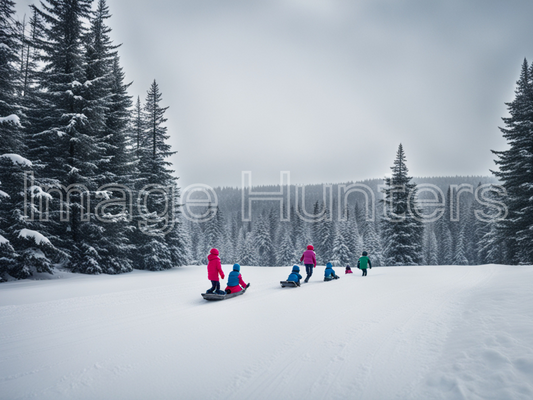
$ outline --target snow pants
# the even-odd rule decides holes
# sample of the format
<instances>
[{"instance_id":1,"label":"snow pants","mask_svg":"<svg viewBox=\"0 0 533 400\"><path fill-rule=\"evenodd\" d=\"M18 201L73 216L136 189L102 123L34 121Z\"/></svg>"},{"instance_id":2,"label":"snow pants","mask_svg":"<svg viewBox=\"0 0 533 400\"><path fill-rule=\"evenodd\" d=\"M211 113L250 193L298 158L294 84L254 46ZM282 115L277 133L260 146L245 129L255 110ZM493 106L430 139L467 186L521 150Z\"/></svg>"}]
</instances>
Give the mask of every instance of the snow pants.
<instances>
[{"instance_id":1,"label":"snow pants","mask_svg":"<svg viewBox=\"0 0 533 400\"><path fill-rule=\"evenodd\" d=\"M367 268L363 268L365 269L362 269L362 276L367 276Z\"/></svg>"},{"instance_id":2,"label":"snow pants","mask_svg":"<svg viewBox=\"0 0 533 400\"><path fill-rule=\"evenodd\" d=\"M212 285L212 288L209 290L215 291L215 292L220 290L220 282L218 281L211 281Z\"/></svg>"},{"instance_id":3,"label":"snow pants","mask_svg":"<svg viewBox=\"0 0 533 400\"><path fill-rule=\"evenodd\" d=\"M306 269L306 273L307 275L305 279L307 282L312 275L314 266L313 264L312 264L305 264Z\"/></svg>"}]
</instances>

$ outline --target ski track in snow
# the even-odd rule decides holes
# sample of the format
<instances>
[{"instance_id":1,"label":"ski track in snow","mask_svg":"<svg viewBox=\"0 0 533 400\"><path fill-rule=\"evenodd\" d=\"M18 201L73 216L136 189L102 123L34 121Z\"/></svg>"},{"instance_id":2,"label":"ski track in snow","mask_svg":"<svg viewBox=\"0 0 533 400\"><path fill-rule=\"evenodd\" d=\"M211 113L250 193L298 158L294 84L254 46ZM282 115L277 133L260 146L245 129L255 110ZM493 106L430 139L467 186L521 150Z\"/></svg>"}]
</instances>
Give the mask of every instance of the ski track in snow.
<instances>
[{"instance_id":1,"label":"ski track in snow","mask_svg":"<svg viewBox=\"0 0 533 400\"><path fill-rule=\"evenodd\" d=\"M11 282L0 285L0 399L208 399L503 399L529 399L533 397L533 295L530 289L533 278L533 267L468 266L372 268L367 277L361 277L359 271L335 281L323 282L323 267L317 267L310 282L299 288L280 288L279 281L287 277L291 267L276 268L242 267L243 279L252 285L245 295L219 302L206 302L199 294L210 286L204 267L186 267L155 273L140 271L118 276L89 276L59 273L60 279ZM224 266L226 274L232 267Z\"/></svg>"}]
</instances>

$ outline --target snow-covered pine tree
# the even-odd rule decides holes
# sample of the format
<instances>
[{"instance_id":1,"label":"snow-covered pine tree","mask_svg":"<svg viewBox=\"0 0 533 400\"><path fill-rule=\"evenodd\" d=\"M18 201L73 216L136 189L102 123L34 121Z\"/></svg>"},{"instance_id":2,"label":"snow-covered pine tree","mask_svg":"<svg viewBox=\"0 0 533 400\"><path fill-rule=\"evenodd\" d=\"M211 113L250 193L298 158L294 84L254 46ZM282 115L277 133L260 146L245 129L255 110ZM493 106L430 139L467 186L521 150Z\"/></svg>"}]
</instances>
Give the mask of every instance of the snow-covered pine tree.
<instances>
[{"instance_id":1,"label":"snow-covered pine tree","mask_svg":"<svg viewBox=\"0 0 533 400\"><path fill-rule=\"evenodd\" d=\"M334 235L333 225L330 216L330 210L323 203L324 213L321 219L318 216L321 209L317 201L314 207L314 214L315 218L312 224L312 234L313 242L317 259L317 263L324 264L330 261L332 255Z\"/></svg>"},{"instance_id":2,"label":"snow-covered pine tree","mask_svg":"<svg viewBox=\"0 0 533 400\"><path fill-rule=\"evenodd\" d=\"M14 13L14 9L15 3L10 0L0 0L0 136L1 140L0 147L0 154L11 152L18 154L23 154L24 140L22 126L20 123L21 109L17 96L17 92L19 88L20 76L17 66L19 60L17 55L20 47L15 26Z\"/></svg>"},{"instance_id":3,"label":"snow-covered pine tree","mask_svg":"<svg viewBox=\"0 0 533 400\"><path fill-rule=\"evenodd\" d=\"M363 242L362 249L367 252L372 261L372 266L379 266L386 265L384 259L384 254L383 247L381 241L380 235L376 231L376 227L375 222L371 221L367 221L364 223L363 238ZM357 259L360 257L362 252L357 253Z\"/></svg>"},{"instance_id":4,"label":"snow-covered pine tree","mask_svg":"<svg viewBox=\"0 0 533 400\"><path fill-rule=\"evenodd\" d=\"M462 229L464 232L464 240L463 247L464 245L465 256L468 261L468 265L479 265L477 250L478 234L478 228L477 221L474 214L476 207L477 202L470 201L467 207L466 212L466 216L462 218L464 218L464 225Z\"/></svg>"},{"instance_id":5,"label":"snow-covered pine tree","mask_svg":"<svg viewBox=\"0 0 533 400\"><path fill-rule=\"evenodd\" d=\"M280 220L281 218L279 211L271 207L268 214L268 222L270 235L274 248L278 248L279 243L279 239L277 233L278 233L281 222ZM276 256L275 251L272 258L272 262L275 262Z\"/></svg>"},{"instance_id":6,"label":"snow-covered pine tree","mask_svg":"<svg viewBox=\"0 0 533 400\"><path fill-rule=\"evenodd\" d=\"M229 264L239 263L239 250L240 246L239 239L239 231L242 224L237 216L237 213L234 213L231 217L227 218L228 223L225 230L226 234L225 242L224 246L228 254L227 256Z\"/></svg>"},{"instance_id":7,"label":"snow-covered pine tree","mask_svg":"<svg viewBox=\"0 0 533 400\"><path fill-rule=\"evenodd\" d=\"M298 204L299 216L291 206L291 219L293 239L294 246L297 253L302 252L306 249L306 246L312 242L311 236L309 230L309 226L300 217L302 214L301 206Z\"/></svg>"},{"instance_id":8,"label":"snow-covered pine tree","mask_svg":"<svg viewBox=\"0 0 533 400\"><path fill-rule=\"evenodd\" d=\"M175 194L174 205L174 211L172 215L174 219L172 227L169 232L165 235L166 244L169 249L172 265L175 267L183 266L189 264L191 257L191 243L189 234L185 224L182 221L182 216L180 208L178 195ZM232 257L232 249L225 245L226 257Z\"/></svg>"},{"instance_id":9,"label":"snow-covered pine tree","mask_svg":"<svg viewBox=\"0 0 533 400\"><path fill-rule=\"evenodd\" d=\"M422 257L423 226L421 221L417 218L420 214L416 198L416 184L412 183L408 173L403 147L400 143L392 171L392 177L384 179L386 187L382 190L385 196L384 202L388 209L388 214L381 219L382 235L385 242L385 257L387 265L419 265Z\"/></svg>"},{"instance_id":10,"label":"snow-covered pine tree","mask_svg":"<svg viewBox=\"0 0 533 400\"><path fill-rule=\"evenodd\" d=\"M132 119L132 123L133 127L132 132L132 136L133 141L132 145L137 159L141 159L142 148L144 137L145 121L144 121L142 109L143 109L139 95L135 104Z\"/></svg>"},{"instance_id":11,"label":"snow-covered pine tree","mask_svg":"<svg viewBox=\"0 0 533 400\"><path fill-rule=\"evenodd\" d=\"M275 253L270 232L270 227L269 220L268 216L261 215L257 223L254 228L253 232L254 242L258 257L257 261L264 266L273 266L275 263Z\"/></svg>"},{"instance_id":12,"label":"snow-covered pine tree","mask_svg":"<svg viewBox=\"0 0 533 400\"><path fill-rule=\"evenodd\" d=\"M222 263L226 263L226 249L223 247L226 242L225 219L218 206L213 206L210 204L207 209L212 210L213 217L204 223L204 227L203 234L205 246L202 252L206 255L209 254L210 248L216 248L219 250Z\"/></svg>"},{"instance_id":13,"label":"snow-covered pine tree","mask_svg":"<svg viewBox=\"0 0 533 400\"><path fill-rule=\"evenodd\" d=\"M477 244L479 261L483 264L501 264L508 263L508 258L506 253L507 245L506 246L507 237L502 241L501 232L498 226L500 222L497 218L490 218L494 210L485 205L480 209L487 220L479 231L479 239ZM499 192L490 191L486 194L489 200L501 203L506 199L498 195Z\"/></svg>"},{"instance_id":14,"label":"snow-covered pine tree","mask_svg":"<svg viewBox=\"0 0 533 400\"><path fill-rule=\"evenodd\" d=\"M348 247L351 254L351 257L349 261L350 265L355 266L363 250L363 237L362 235L363 231L359 228L365 226L366 222L364 217L361 217L361 225L357 216L358 208L358 203L356 203L353 213L349 213L349 210L346 210L347 214L347 218L348 240Z\"/></svg>"},{"instance_id":15,"label":"snow-covered pine tree","mask_svg":"<svg viewBox=\"0 0 533 400\"><path fill-rule=\"evenodd\" d=\"M88 104L83 111L92 122L95 132L95 136L99 136L102 151L97 173L94 180L97 187L103 189L98 192L95 199L96 203L102 201L103 207L97 206L92 216L94 222L90 231L92 246L98 254L98 263L102 272L114 274L133 270L133 262L129 255L134 251L127 234L130 225L131 213L124 205L131 200L124 189L132 180L135 170L133 159L128 143L131 98L127 93L128 84L124 84L124 76L116 50L118 46L113 45L109 35L111 31L105 21L111 17L105 0L99 0L96 9L91 17L89 30L84 41L86 52L86 78L84 95Z\"/></svg>"},{"instance_id":16,"label":"snow-covered pine tree","mask_svg":"<svg viewBox=\"0 0 533 400\"><path fill-rule=\"evenodd\" d=\"M197 265L203 265L203 259L208 255L203 253L203 233L198 222L194 221L189 221L186 223L187 227L188 235L191 245L190 258L190 263Z\"/></svg>"},{"instance_id":17,"label":"snow-covered pine tree","mask_svg":"<svg viewBox=\"0 0 533 400\"><path fill-rule=\"evenodd\" d=\"M424 250L424 261L426 265L438 265L438 250L437 241L434 229L426 229L425 237Z\"/></svg>"},{"instance_id":18,"label":"snow-covered pine tree","mask_svg":"<svg viewBox=\"0 0 533 400\"><path fill-rule=\"evenodd\" d=\"M501 232L499 230L496 221L488 224L489 229L485 234L480 240L479 247L479 253L481 262L489 264L491 263L498 264L503 264L506 262L505 245L500 239Z\"/></svg>"},{"instance_id":19,"label":"snow-covered pine tree","mask_svg":"<svg viewBox=\"0 0 533 400\"><path fill-rule=\"evenodd\" d=\"M319 247L318 244L320 240L320 227L318 223L318 216L320 212L320 206L318 201L316 201L313 207L313 213L314 219L309 223L310 229L310 233L312 244L314 245L315 251L315 252L319 251ZM317 255L317 262L318 260L318 253Z\"/></svg>"},{"instance_id":20,"label":"snow-covered pine tree","mask_svg":"<svg viewBox=\"0 0 533 400\"><path fill-rule=\"evenodd\" d=\"M171 164L167 159L174 153L167 142L169 138L165 124L167 120L164 115L168 107L161 107L162 95L155 79L148 90L143 112L144 129L140 152L138 168L139 173L136 190L139 195L138 212L134 214L135 230L131 236L132 243L137 247L133 254L135 262L134 268L138 269L159 270L168 269L174 266L173 252L164 236L173 229L175 218L173 214L176 209L175 199L179 194L176 179L172 174Z\"/></svg>"},{"instance_id":21,"label":"snow-covered pine tree","mask_svg":"<svg viewBox=\"0 0 533 400\"><path fill-rule=\"evenodd\" d=\"M533 104L533 67L529 67L526 59L524 59L519 79L516 87L514 101L506 103L510 117L502 118L506 126L500 129L509 146L508 150L500 151L491 151L499 158L495 161L500 170L491 172L500 180L507 191L508 196L505 202L508 210L508 217L498 224L500 239L505 242L507 246L506 251L508 259L504 262L514 264L525 263L529 264L533 263L533 248L531 244L533 240Z\"/></svg>"},{"instance_id":22,"label":"snow-covered pine tree","mask_svg":"<svg viewBox=\"0 0 533 400\"><path fill-rule=\"evenodd\" d=\"M227 264L231 264L238 263L236 256L236 247L233 239L227 234L226 233L224 240L223 246L224 252L224 259L223 261Z\"/></svg>"},{"instance_id":23,"label":"snow-covered pine tree","mask_svg":"<svg viewBox=\"0 0 533 400\"><path fill-rule=\"evenodd\" d=\"M103 271L94 237L99 229L93 214L94 197L100 177L98 169L104 149L102 145L102 132L104 117L102 113L102 93L90 87L92 82L87 81L86 53L83 49L87 31L85 25L91 14L91 0L75 0L67 2L52 0L40 2L40 7L33 7L43 24L42 34L37 41L43 67L39 74L39 95L42 105L32 120L42 120L31 126L35 159L47 163L42 175L50 186L55 186L60 191L73 190L65 196L56 197L52 205L51 219L55 222L48 224L48 231L62 239L59 244L69 255L68 267L75 271L90 273L99 273ZM59 221L60 209L68 210L68 222Z\"/></svg>"},{"instance_id":24,"label":"snow-covered pine tree","mask_svg":"<svg viewBox=\"0 0 533 400\"><path fill-rule=\"evenodd\" d=\"M295 250L292 237L290 228L286 225L282 225L280 236L280 240L279 249L277 252L276 264L280 266L287 266L292 265L298 261L298 257Z\"/></svg>"},{"instance_id":25,"label":"snow-covered pine tree","mask_svg":"<svg viewBox=\"0 0 533 400\"><path fill-rule=\"evenodd\" d=\"M350 236L349 226L347 221L339 221L336 225L335 230L335 234L333 242L333 247L331 255L331 261L335 263L336 266L344 267L349 264L352 258L353 254L350 250L349 245L351 234Z\"/></svg>"},{"instance_id":26,"label":"snow-covered pine tree","mask_svg":"<svg viewBox=\"0 0 533 400\"><path fill-rule=\"evenodd\" d=\"M246 229L242 228L242 238L241 240L242 246L240 249L239 262L242 265L250 266L265 265L261 262L259 262L259 257L257 253L254 236L252 232L246 232Z\"/></svg>"},{"instance_id":27,"label":"snow-covered pine tree","mask_svg":"<svg viewBox=\"0 0 533 400\"><path fill-rule=\"evenodd\" d=\"M468 265L469 263L467 258L465 254L465 226L462 227L464 228L460 230L457 240L455 252L452 264L455 265Z\"/></svg>"},{"instance_id":28,"label":"snow-covered pine tree","mask_svg":"<svg viewBox=\"0 0 533 400\"><path fill-rule=\"evenodd\" d=\"M48 238L39 231L43 226L31 218L30 204L25 203L33 192L37 198L43 193L27 185L26 174L32 175L32 162L25 158L27 151L24 128L21 123L22 112L20 102L20 74L17 68L18 60L17 53L22 44L17 40L14 18L14 2L7 0L0 0L0 282L9 276L19 279L27 278L35 272L45 272L52 273L51 257L55 250Z\"/></svg>"},{"instance_id":29,"label":"snow-covered pine tree","mask_svg":"<svg viewBox=\"0 0 533 400\"><path fill-rule=\"evenodd\" d=\"M30 277L36 272L43 272L52 273L52 261L57 252L55 248L47 237L42 232L42 225L39 221L39 215L33 220L30 199L33 193L37 203L43 194L39 189L26 185L32 180L25 174L32 174L32 163L18 154L10 152L0 155L0 281L6 278L6 274L18 279L24 279ZM9 149L1 148L5 151Z\"/></svg>"}]
</instances>

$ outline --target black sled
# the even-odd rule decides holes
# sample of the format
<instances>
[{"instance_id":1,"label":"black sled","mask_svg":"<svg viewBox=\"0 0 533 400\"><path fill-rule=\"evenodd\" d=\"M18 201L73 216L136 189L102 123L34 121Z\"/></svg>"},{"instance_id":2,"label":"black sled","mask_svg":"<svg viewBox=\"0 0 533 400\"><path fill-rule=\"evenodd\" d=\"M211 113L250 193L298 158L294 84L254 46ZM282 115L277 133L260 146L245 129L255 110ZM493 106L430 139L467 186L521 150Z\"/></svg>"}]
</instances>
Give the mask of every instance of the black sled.
<instances>
[{"instance_id":1,"label":"black sled","mask_svg":"<svg viewBox=\"0 0 533 400\"><path fill-rule=\"evenodd\" d=\"M300 283L292 281L280 281L281 287L299 287L300 285Z\"/></svg>"},{"instance_id":2,"label":"black sled","mask_svg":"<svg viewBox=\"0 0 533 400\"><path fill-rule=\"evenodd\" d=\"M202 297L206 300L212 301L216 301L228 299L244 294L250 285L248 283L247 287L240 291L235 293L224 294L206 293L201 293Z\"/></svg>"}]
</instances>

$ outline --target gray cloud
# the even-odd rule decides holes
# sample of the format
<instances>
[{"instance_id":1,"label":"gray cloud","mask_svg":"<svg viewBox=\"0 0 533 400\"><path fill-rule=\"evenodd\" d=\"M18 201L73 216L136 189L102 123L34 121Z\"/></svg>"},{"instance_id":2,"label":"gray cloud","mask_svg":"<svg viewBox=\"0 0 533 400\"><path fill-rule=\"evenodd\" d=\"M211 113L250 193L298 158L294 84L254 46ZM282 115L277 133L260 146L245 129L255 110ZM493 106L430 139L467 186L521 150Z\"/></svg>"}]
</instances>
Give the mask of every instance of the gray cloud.
<instances>
[{"instance_id":1,"label":"gray cloud","mask_svg":"<svg viewBox=\"0 0 533 400\"><path fill-rule=\"evenodd\" d=\"M120 53L127 78L134 81L131 93L143 97L154 77L163 92L163 103L170 106L167 114L173 147L179 152L173 159L181 184L240 185L241 170L252 170L254 183L278 183L280 170L289 170L294 183L335 182L380 177L388 173L399 142L404 145L411 174L417 176L488 174L493 165L491 149L502 149L506 146L498 129L506 112L505 102L512 100L514 87L523 57L531 56L533 31L529 18L533 13L533 3L526 1L399 1L289 0L268 1L136 0L107 0L114 17L110 21L115 41L123 43Z\"/></svg>"}]
</instances>

